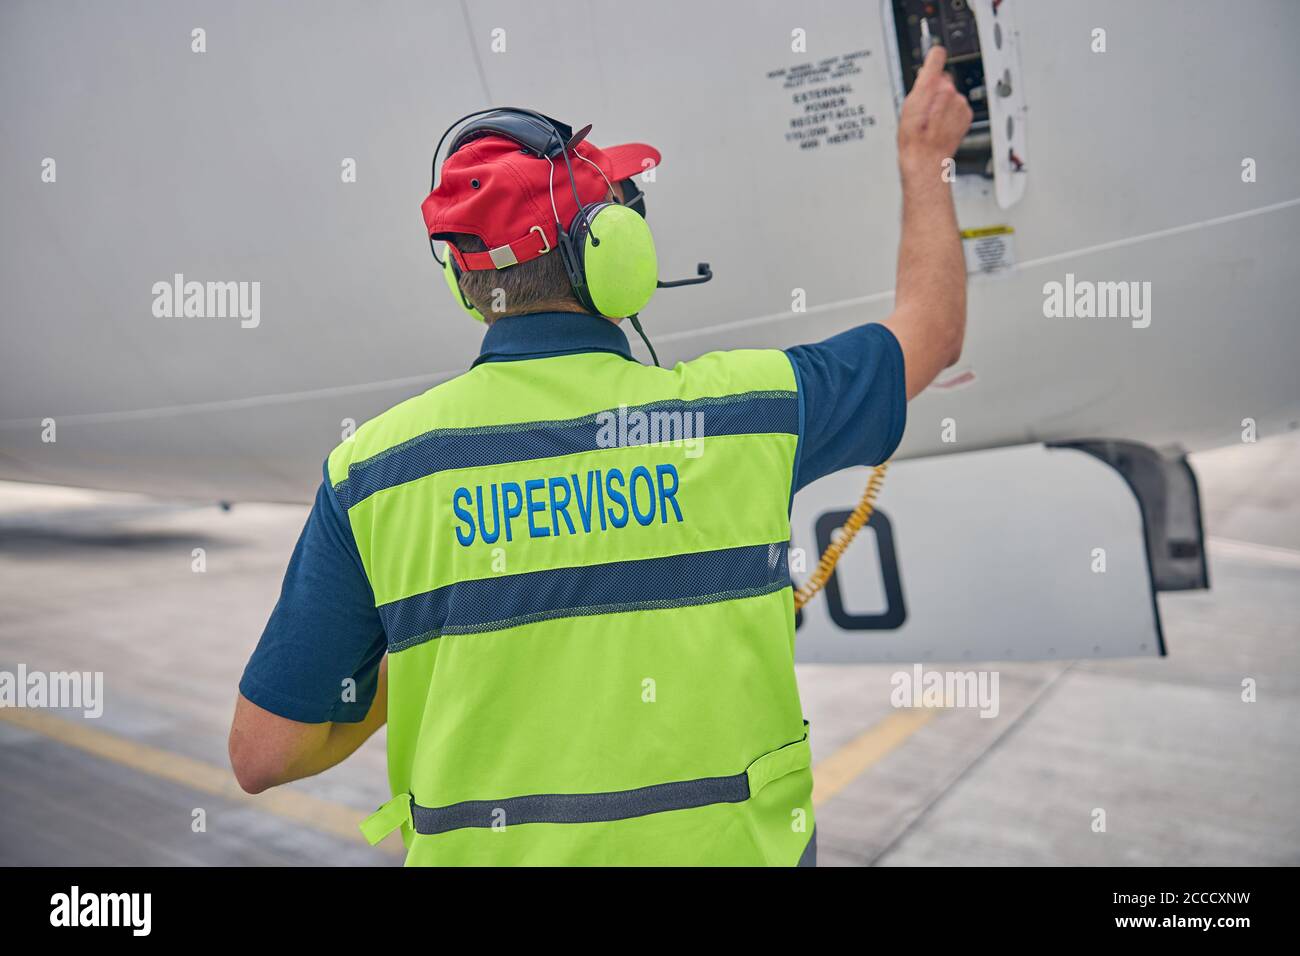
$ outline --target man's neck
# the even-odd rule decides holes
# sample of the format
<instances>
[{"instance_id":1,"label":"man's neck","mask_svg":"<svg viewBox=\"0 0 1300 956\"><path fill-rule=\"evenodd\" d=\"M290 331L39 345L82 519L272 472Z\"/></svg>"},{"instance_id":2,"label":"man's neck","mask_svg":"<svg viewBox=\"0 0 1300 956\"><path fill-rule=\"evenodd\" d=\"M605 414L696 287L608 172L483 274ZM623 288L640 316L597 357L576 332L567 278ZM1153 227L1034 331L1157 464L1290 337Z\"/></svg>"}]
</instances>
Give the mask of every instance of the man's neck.
<instances>
[{"instance_id":1,"label":"man's neck","mask_svg":"<svg viewBox=\"0 0 1300 956\"><path fill-rule=\"evenodd\" d=\"M557 312L594 315L593 317L604 319L616 325L620 324L622 319L603 316L592 313L577 303L572 301L559 302L539 304L532 307L526 312L501 314L492 314L488 324L502 318L523 317L534 314L552 312Z\"/></svg>"}]
</instances>

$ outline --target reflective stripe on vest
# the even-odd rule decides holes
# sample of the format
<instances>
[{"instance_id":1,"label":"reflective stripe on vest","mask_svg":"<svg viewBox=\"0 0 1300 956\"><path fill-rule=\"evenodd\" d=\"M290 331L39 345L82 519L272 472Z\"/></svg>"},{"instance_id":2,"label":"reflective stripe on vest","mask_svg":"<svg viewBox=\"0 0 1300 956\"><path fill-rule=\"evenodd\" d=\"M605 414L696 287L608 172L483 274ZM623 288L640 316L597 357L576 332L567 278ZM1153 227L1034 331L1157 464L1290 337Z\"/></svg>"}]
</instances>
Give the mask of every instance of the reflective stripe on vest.
<instances>
[{"instance_id":1,"label":"reflective stripe on vest","mask_svg":"<svg viewBox=\"0 0 1300 956\"><path fill-rule=\"evenodd\" d=\"M435 835L463 828L487 828L541 823L554 824L575 824L621 820L657 813L694 808L710 804L743 802L772 780L807 767L811 756L806 734L804 738L759 759L743 773L728 776L664 783L626 791L578 794L541 794L493 800L468 801L445 807L421 807L408 793L396 796L372 815L361 828L373 844L406 823L418 834Z\"/></svg>"},{"instance_id":2,"label":"reflective stripe on vest","mask_svg":"<svg viewBox=\"0 0 1300 956\"><path fill-rule=\"evenodd\" d=\"M403 828L411 863L795 863L807 852L812 825L810 758L793 671L793 609L788 565L789 505L800 420L794 373L785 353L759 350L709 354L670 371L644 367L608 352L483 364L365 424L330 456L328 470L335 497L346 513L388 640L389 779L397 796L367 823L369 839Z\"/></svg>"},{"instance_id":3,"label":"reflective stripe on vest","mask_svg":"<svg viewBox=\"0 0 1300 956\"><path fill-rule=\"evenodd\" d=\"M496 578L460 582L379 607L391 653L448 634L473 634L566 617L680 607L767 594L790 586L786 542L602 564L594 567L549 569Z\"/></svg>"},{"instance_id":4,"label":"reflective stripe on vest","mask_svg":"<svg viewBox=\"0 0 1300 956\"><path fill-rule=\"evenodd\" d=\"M622 446L650 445L651 423L666 423L668 442L700 438L675 424L707 420L708 437L774 431L798 434L797 397L793 391L754 391L734 395L712 396L685 401L669 400L604 409L575 419L460 428L434 429L350 466L346 477L334 485L341 508L349 509L379 491L443 470L485 466L552 457L614 446L602 443L623 434ZM644 416L646 430L641 434L628 435L639 416Z\"/></svg>"}]
</instances>

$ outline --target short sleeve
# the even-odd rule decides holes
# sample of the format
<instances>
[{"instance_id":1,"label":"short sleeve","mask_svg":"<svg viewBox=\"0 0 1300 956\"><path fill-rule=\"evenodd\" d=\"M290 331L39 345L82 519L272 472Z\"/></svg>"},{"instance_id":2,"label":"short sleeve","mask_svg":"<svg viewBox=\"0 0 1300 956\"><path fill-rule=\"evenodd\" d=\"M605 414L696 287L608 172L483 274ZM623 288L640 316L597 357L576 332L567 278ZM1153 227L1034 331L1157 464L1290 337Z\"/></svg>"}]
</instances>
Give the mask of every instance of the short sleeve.
<instances>
[{"instance_id":1,"label":"short sleeve","mask_svg":"<svg viewBox=\"0 0 1300 956\"><path fill-rule=\"evenodd\" d=\"M835 471L852 466L878 464L890 458L902 437L906 420L906 388L902 349L890 329L874 323L853 328L817 343L792 347L786 350L795 371L800 405L800 437L795 482L795 491Z\"/></svg>"},{"instance_id":2,"label":"short sleeve","mask_svg":"<svg viewBox=\"0 0 1300 956\"><path fill-rule=\"evenodd\" d=\"M368 712L377 688L379 664L386 649L386 639L347 519L326 480L321 486L286 572L280 596L240 682L240 693L258 706L285 718L306 723L359 722ZM355 681L354 694L346 682L350 678Z\"/></svg>"}]
</instances>

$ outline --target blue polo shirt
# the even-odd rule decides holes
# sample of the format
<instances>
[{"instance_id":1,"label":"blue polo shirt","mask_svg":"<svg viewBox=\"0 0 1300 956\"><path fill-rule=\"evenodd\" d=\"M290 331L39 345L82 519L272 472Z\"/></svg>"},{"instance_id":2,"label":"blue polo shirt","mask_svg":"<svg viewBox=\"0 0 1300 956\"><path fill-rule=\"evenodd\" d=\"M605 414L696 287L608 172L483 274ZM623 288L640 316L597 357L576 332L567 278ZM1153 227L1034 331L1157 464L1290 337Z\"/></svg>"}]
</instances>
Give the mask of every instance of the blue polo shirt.
<instances>
[{"instance_id":1,"label":"blue polo shirt","mask_svg":"<svg viewBox=\"0 0 1300 956\"><path fill-rule=\"evenodd\" d=\"M240 682L240 692L252 702L282 717L308 723L361 721L370 708L377 685L378 666L388 645L347 517L334 496L327 472L289 563L279 599ZM796 460L795 491L841 468L880 463L891 456L903 434L906 410L903 356L895 336L881 324L862 325L817 343L787 349L797 382L800 430ZM584 352L610 352L634 361L624 330L606 319L575 313L542 313L498 319L488 328L475 363L545 358Z\"/></svg>"}]
</instances>

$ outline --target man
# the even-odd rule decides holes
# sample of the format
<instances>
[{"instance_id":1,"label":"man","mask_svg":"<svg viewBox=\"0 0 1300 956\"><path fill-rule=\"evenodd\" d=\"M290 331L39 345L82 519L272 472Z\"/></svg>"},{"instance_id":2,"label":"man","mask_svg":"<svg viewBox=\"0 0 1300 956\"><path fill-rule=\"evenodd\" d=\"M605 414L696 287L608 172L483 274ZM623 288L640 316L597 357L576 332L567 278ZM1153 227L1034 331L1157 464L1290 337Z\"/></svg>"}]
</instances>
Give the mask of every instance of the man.
<instances>
[{"instance_id":1,"label":"man","mask_svg":"<svg viewBox=\"0 0 1300 956\"><path fill-rule=\"evenodd\" d=\"M809 747L793 671L793 603L786 558L792 492L834 470L888 459L902 436L906 403L960 355L965 323L965 267L944 167L970 124L971 110L945 73L942 47L928 57L899 118L899 158L904 201L895 308L889 319L797 348L712 353L668 371L634 363L621 326L581 303L555 220L570 221L581 203L626 199L633 151L572 147L573 173L554 174L560 163L492 135L451 153L425 206L431 237L448 239L465 300L490 321L480 356L470 371L371 420L330 455L317 500L289 566L280 600L242 679L229 745L240 786L252 793L333 767L388 721L389 777L394 796L362 828L373 841L400 827L411 864L790 864L815 862ZM704 426L696 448L629 435L628 413L697 415Z\"/></svg>"}]
</instances>

